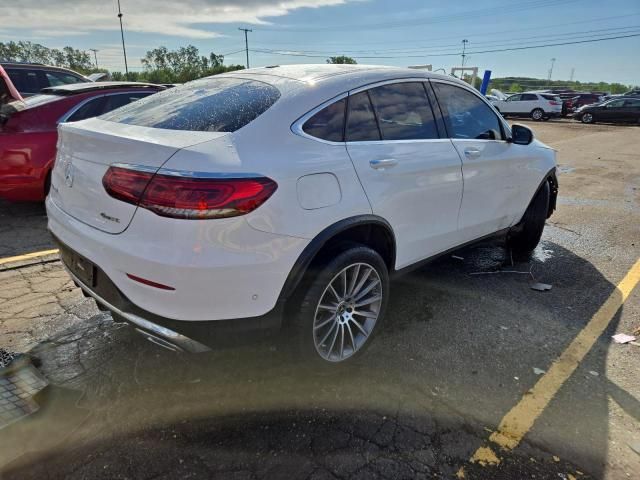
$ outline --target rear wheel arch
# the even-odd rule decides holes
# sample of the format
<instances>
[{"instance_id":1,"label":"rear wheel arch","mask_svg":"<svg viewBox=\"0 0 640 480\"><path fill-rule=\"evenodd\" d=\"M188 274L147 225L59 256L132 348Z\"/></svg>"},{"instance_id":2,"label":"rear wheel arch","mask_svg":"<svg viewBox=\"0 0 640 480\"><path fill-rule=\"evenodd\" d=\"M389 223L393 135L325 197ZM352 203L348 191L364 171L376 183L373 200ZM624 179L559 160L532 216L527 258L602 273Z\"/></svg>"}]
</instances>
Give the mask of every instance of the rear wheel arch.
<instances>
[{"instance_id":1,"label":"rear wheel arch","mask_svg":"<svg viewBox=\"0 0 640 480\"><path fill-rule=\"evenodd\" d=\"M301 290L306 276L316 266L322 264L349 246L358 245L368 246L380 254L390 272L395 269L396 247L395 235L390 224L381 217L373 215L361 215L342 220L324 229L310 242L300 255L291 270L281 292L279 301L285 302L295 297L297 292Z\"/></svg>"}]
</instances>

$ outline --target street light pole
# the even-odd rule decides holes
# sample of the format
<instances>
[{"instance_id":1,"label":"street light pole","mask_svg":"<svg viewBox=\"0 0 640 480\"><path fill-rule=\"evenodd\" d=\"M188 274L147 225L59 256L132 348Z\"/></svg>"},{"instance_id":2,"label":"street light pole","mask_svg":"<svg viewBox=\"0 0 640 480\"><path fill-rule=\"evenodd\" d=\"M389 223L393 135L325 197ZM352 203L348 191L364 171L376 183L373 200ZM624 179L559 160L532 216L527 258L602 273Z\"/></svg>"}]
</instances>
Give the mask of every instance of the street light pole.
<instances>
[{"instance_id":1,"label":"street light pole","mask_svg":"<svg viewBox=\"0 0 640 480\"><path fill-rule=\"evenodd\" d=\"M89 50L94 53L95 65L97 70L99 68L97 58L97 52L100 50L94 49L93 48Z\"/></svg>"},{"instance_id":2,"label":"street light pole","mask_svg":"<svg viewBox=\"0 0 640 480\"><path fill-rule=\"evenodd\" d=\"M245 41L246 61L247 69L249 69L249 59L248 40L248 35L247 37L248 32L252 32L252 30L251 29L241 28L237 28L241 31L244 31Z\"/></svg>"},{"instance_id":3,"label":"street light pole","mask_svg":"<svg viewBox=\"0 0 640 480\"><path fill-rule=\"evenodd\" d=\"M127 60L126 53L124 36L123 32L123 28L122 19L123 15L121 12L120 4L120 0L118 0L118 16L120 24L121 35L123 51L125 67L125 74L128 81L129 78Z\"/></svg>"}]
</instances>

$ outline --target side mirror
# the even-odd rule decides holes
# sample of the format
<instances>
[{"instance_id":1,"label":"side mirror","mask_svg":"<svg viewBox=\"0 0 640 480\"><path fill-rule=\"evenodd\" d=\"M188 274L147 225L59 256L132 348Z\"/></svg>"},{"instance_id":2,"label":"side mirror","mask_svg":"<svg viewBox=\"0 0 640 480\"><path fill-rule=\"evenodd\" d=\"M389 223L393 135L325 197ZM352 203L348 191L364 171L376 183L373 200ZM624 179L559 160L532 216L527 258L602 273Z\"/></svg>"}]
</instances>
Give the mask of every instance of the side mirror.
<instances>
[{"instance_id":1,"label":"side mirror","mask_svg":"<svg viewBox=\"0 0 640 480\"><path fill-rule=\"evenodd\" d=\"M534 136L532 130L525 126L518 124L514 124L511 129L512 135L510 141L515 144L524 145L529 145L533 140Z\"/></svg>"}]
</instances>

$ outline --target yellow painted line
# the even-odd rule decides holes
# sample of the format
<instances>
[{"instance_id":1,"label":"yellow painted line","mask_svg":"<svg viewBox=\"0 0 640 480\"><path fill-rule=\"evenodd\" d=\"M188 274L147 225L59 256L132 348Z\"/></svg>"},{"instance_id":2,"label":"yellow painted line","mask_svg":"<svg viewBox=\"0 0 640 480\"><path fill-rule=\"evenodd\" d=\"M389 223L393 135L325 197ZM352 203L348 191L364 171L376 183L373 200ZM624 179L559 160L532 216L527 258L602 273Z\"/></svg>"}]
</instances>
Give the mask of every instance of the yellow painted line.
<instances>
[{"instance_id":1,"label":"yellow painted line","mask_svg":"<svg viewBox=\"0 0 640 480\"><path fill-rule=\"evenodd\" d=\"M540 379L504 417L501 421L497 430L488 439L495 444L507 450L514 449L531 428L536 420L542 413L566 380L570 377L604 331L640 280L640 260L639 258L622 280L586 325ZM498 464L499 460L489 447L482 446L476 451L471 459L471 463L490 464Z\"/></svg>"},{"instance_id":2,"label":"yellow painted line","mask_svg":"<svg viewBox=\"0 0 640 480\"><path fill-rule=\"evenodd\" d=\"M41 257L57 254L59 253L59 249L51 249L53 250L48 250L30 253L22 255L10 257L0 258L0 265L17 262L28 260Z\"/></svg>"}]
</instances>

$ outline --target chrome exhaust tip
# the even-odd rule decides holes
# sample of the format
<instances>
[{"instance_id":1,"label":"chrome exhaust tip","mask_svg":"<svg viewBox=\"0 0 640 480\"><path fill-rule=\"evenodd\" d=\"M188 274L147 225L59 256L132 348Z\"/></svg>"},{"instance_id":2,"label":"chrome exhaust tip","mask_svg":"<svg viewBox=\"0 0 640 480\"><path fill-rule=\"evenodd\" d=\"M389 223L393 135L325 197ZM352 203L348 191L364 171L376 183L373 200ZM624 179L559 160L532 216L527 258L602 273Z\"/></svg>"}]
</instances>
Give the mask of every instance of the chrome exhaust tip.
<instances>
[{"instance_id":1,"label":"chrome exhaust tip","mask_svg":"<svg viewBox=\"0 0 640 480\"><path fill-rule=\"evenodd\" d=\"M178 346L160 337L156 336L138 328L135 328L135 330L152 343L159 346L171 351L176 352L183 352L184 350Z\"/></svg>"}]
</instances>

